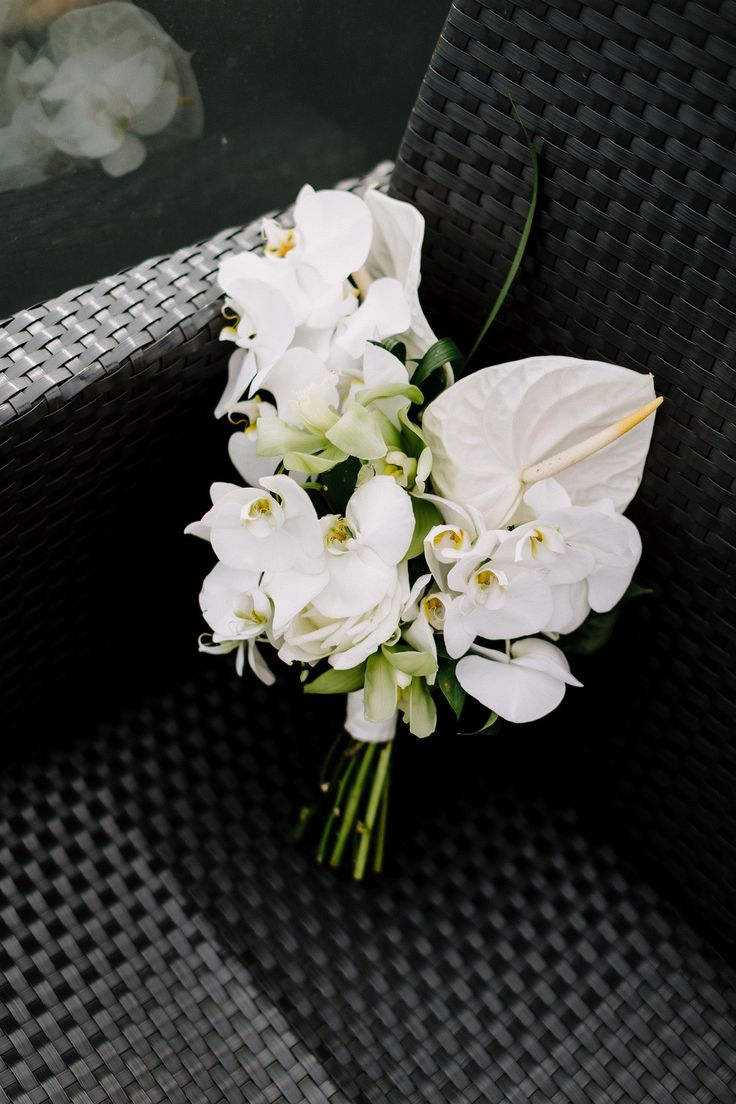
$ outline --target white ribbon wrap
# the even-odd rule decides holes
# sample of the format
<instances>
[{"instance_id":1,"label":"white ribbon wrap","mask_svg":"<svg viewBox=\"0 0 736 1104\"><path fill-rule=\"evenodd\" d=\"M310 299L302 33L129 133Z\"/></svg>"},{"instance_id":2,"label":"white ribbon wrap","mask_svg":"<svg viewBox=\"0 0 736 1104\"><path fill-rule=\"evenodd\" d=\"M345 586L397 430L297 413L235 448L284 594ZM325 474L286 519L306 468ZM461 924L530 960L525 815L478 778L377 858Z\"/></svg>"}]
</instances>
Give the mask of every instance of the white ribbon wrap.
<instances>
[{"instance_id":1,"label":"white ribbon wrap","mask_svg":"<svg viewBox=\"0 0 736 1104\"><path fill-rule=\"evenodd\" d=\"M354 740L372 743L385 743L390 741L394 738L398 719L398 711L386 721L378 723L367 720L365 716L364 703L364 690L347 693L347 701L345 729Z\"/></svg>"}]
</instances>

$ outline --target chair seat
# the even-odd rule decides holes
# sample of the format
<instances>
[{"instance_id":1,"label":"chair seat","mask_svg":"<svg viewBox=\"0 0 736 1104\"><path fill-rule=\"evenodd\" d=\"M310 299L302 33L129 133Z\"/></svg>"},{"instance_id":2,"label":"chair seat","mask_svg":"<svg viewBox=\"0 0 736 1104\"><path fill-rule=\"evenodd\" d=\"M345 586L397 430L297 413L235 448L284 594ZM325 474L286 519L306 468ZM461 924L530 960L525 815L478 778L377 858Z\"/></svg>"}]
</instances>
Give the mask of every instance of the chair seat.
<instances>
[{"instance_id":1,"label":"chair seat","mask_svg":"<svg viewBox=\"0 0 736 1104\"><path fill-rule=\"evenodd\" d=\"M450 772L426 772L415 744L406 743L395 781L395 806L408 809L392 828L390 867L382 878L360 886L320 868L289 837L297 809L309 797L339 704L299 699L237 679L226 664L201 658L191 678L95 730L6 771L2 784L2 981L0 1097L25 1102L290 1102L557 1104L733 1101L736 1087L736 975L606 844L591 838L576 816L515 778L492 778L464 755L466 777L455 785ZM433 756L448 752L437 736Z\"/></svg>"}]
</instances>

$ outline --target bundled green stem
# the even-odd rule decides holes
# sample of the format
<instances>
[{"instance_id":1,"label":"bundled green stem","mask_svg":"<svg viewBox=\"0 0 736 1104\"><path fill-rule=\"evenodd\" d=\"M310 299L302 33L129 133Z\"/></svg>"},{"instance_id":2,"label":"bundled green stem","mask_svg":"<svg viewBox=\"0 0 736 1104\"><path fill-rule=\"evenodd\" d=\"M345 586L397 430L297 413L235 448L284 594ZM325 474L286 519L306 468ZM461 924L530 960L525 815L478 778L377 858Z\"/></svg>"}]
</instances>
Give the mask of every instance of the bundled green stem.
<instances>
[{"instance_id":1,"label":"bundled green stem","mask_svg":"<svg viewBox=\"0 0 736 1104\"><path fill-rule=\"evenodd\" d=\"M381 744L356 741L346 736L330 778L323 769L322 793L316 804L302 809L294 834L299 840L314 830L317 841L316 856L318 863L328 862L333 868L349 865L356 880L362 880L369 868L377 873L382 869L386 834L391 761L393 741ZM331 752L328 759L335 763Z\"/></svg>"}]
</instances>

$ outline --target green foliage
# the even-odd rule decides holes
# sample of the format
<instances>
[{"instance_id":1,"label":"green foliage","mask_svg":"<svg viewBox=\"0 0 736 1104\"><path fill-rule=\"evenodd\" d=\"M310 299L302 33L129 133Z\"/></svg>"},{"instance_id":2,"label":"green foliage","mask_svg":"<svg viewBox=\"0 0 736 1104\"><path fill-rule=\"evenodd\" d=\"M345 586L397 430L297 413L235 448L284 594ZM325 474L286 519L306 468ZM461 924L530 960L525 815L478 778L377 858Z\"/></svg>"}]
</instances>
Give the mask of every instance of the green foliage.
<instances>
[{"instance_id":1,"label":"green foliage","mask_svg":"<svg viewBox=\"0 0 736 1104\"><path fill-rule=\"evenodd\" d=\"M361 689L365 680L366 662L347 670L339 670L331 668L310 682L304 684L304 692L308 694L336 694L349 693Z\"/></svg>"},{"instance_id":2,"label":"green foliage","mask_svg":"<svg viewBox=\"0 0 736 1104\"><path fill-rule=\"evenodd\" d=\"M354 491L357 477L362 463L355 457L350 457L324 474L322 482L326 488L330 503L337 514L344 515L347 503Z\"/></svg>"},{"instance_id":3,"label":"green foliage","mask_svg":"<svg viewBox=\"0 0 736 1104\"><path fill-rule=\"evenodd\" d=\"M491 712L482 726L477 729L467 732L460 733L460 735L472 735L489 733L501 725L501 720L495 712Z\"/></svg>"},{"instance_id":4,"label":"green foliage","mask_svg":"<svg viewBox=\"0 0 736 1104\"><path fill-rule=\"evenodd\" d=\"M424 354L412 376L412 383L419 387L429 376L443 368L446 363L450 363L454 367L462 368L465 358L457 345L450 337L439 340Z\"/></svg>"},{"instance_id":5,"label":"green foliage","mask_svg":"<svg viewBox=\"0 0 736 1104\"><path fill-rule=\"evenodd\" d=\"M508 273L488 316L469 353L466 363L470 361L485 337L488 330L500 311L517 274L527 247L537 206L539 187L539 168L537 154L512 98L511 103L513 113L521 129L529 151L532 171L532 192L523 230Z\"/></svg>"},{"instance_id":6,"label":"green foliage","mask_svg":"<svg viewBox=\"0 0 736 1104\"><path fill-rule=\"evenodd\" d=\"M370 342L376 344L385 349L400 360L402 364L406 364L407 354L406 344L400 339L396 337L390 337L382 342Z\"/></svg>"},{"instance_id":7,"label":"green foliage","mask_svg":"<svg viewBox=\"0 0 736 1104\"><path fill-rule=\"evenodd\" d=\"M590 655L601 649L610 639L620 616L624 604L628 601L651 594L652 590L633 581L619 603L609 611L604 613L591 613L577 630L560 638L558 644L567 655Z\"/></svg>"},{"instance_id":8,"label":"green foliage","mask_svg":"<svg viewBox=\"0 0 736 1104\"><path fill-rule=\"evenodd\" d=\"M411 543L405 559L410 560L422 553L424 540L427 534L434 526L442 523L442 518L437 508L432 502L412 496L411 501L415 519L415 528Z\"/></svg>"},{"instance_id":9,"label":"green foliage","mask_svg":"<svg viewBox=\"0 0 736 1104\"><path fill-rule=\"evenodd\" d=\"M455 671L457 661L449 659L439 659L437 683L441 692L453 710L457 719L459 720L466 700L466 694L457 679Z\"/></svg>"}]
</instances>

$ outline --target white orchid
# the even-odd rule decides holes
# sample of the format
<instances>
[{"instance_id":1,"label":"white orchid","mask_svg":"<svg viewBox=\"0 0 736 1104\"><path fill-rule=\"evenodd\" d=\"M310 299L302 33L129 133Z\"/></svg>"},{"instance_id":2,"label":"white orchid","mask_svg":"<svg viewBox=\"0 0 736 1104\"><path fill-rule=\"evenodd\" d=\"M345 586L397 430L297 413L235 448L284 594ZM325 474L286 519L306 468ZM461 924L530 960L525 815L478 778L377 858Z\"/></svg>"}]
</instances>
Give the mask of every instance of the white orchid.
<instances>
[{"instance_id":1,"label":"white orchid","mask_svg":"<svg viewBox=\"0 0 736 1104\"><path fill-rule=\"evenodd\" d=\"M355 491L347 505L344 517L329 515L321 519L328 582L284 631L284 644L279 654L288 663L296 659L308 662L327 657L334 668L349 668L363 661L396 632L402 608L408 596L408 578L405 564L401 563L409 547L414 527L414 517L409 496L388 477L376 477Z\"/></svg>"},{"instance_id":2,"label":"white orchid","mask_svg":"<svg viewBox=\"0 0 736 1104\"><path fill-rule=\"evenodd\" d=\"M524 507L535 515L534 520L499 534L499 542L491 561L501 571L522 571L528 575L542 577L550 585L553 605L547 623L537 627L549 632L568 633L578 627L591 611L606 612L620 601L631 581L641 554L641 542L637 529L630 520L616 512L610 500L591 506L573 506L565 489L555 480L549 479L532 486L524 495ZM518 635L518 631L500 635Z\"/></svg>"},{"instance_id":3,"label":"white orchid","mask_svg":"<svg viewBox=\"0 0 736 1104\"><path fill-rule=\"evenodd\" d=\"M345 729L353 739L370 743L385 743L394 739L398 720L398 713L396 709L387 720L380 722L374 722L367 719L365 715L364 690L351 692L347 695Z\"/></svg>"},{"instance_id":4,"label":"white orchid","mask_svg":"<svg viewBox=\"0 0 736 1104\"><path fill-rule=\"evenodd\" d=\"M211 640L200 638L200 650L217 654L236 653L236 671L242 675L246 656L250 668L265 685L273 685L274 677L260 653L257 642L259 638L272 641L270 630L271 602L259 587L259 573L235 570L219 562L205 579L200 596L200 606L207 622L213 630Z\"/></svg>"},{"instance_id":5,"label":"white orchid","mask_svg":"<svg viewBox=\"0 0 736 1104\"><path fill-rule=\"evenodd\" d=\"M371 278L392 277L402 286L403 296L409 311L409 324L402 330L396 332L406 344L408 357L418 359L437 341L424 315L419 302L418 289L421 278L421 251L424 234L424 219L420 212L410 204L394 199L375 189L369 189L364 198L373 218L373 239L365 267Z\"/></svg>"},{"instance_id":6,"label":"white orchid","mask_svg":"<svg viewBox=\"0 0 736 1104\"><path fill-rule=\"evenodd\" d=\"M578 687L582 685L571 673L565 655L554 645L547 641L530 638L518 640L510 646L509 653L474 646L472 655L465 655L456 665L456 676L462 688L472 697L504 719L514 723L525 723L539 719L554 710L562 701L567 685Z\"/></svg>"},{"instance_id":7,"label":"white orchid","mask_svg":"<svg viewBox=\"0 0 736 1104\"><path fill-rule=\"evenodd\" d=\"M464 655L477 637L492 640L507 639L541 631L546 628L553 611L552 587L543 572L531 570L515 563L498 563L494 555L498 545L498 533L484 533L470 551L459 557L447 574L447 588L452 597L445 610L444 637L448 654L454 658Z\"/></svg>"},{"instance_id":8,"label":"white orchid","mask_svg":"<svg viewBox=\"0 0 736 1104\"><path fill-rule=\"evenodd\" d=\"M38 93L47 115L35 122L37 131L53 141L57 148L72 157L97 159L106 173L116 177L138 168L147 155L143 139L168 129L185 103L188 121L184 127L193 135L201 128L201 105L187 56L162 29L154 18L132 4L111 0L102 4L70 11L50 24L46 52L57 71Z\"/></svg>"},{"instance_id":9,"label":"white orchid","mask_svg":"<svg viewBox=\"0 0 736 1104\"><path fill-rule=\"evenodd\" d=\"M607 497L621 513L638 489L654 423L643 412L652 413L654 396L652 377L609 364L550 355L493 366L471 374L446 390L427 407L422 424L433 456L433 484L442 496L478 509L490 529L529 520L530 512L522 498L531 479L539 478L534 466L613 428L610 443L562 469L558 467L555 475L577 506L591 505ZM626 432L631 423L627 416L638 410L644 420Z\"/></svg>"},{"instance_id":10,"label":"white orchid","mask_svg":"<svg viewBox=\"0 0 736 1104\"><path fill-rule=\"evenodd\" d=\"M245 252L226 257L220 264L218 279L223 290L243 279L256 279L267 283L280 293L288 304L295 325L315 330L317 335L333 330L338 320L348 311L357 308L357 303L346 282L351 273L362 266L367 255L372 235L370 212L360 197L346 191L332 190L317 191L305 184L294 207L294 227L282 227L273 220L266 220L263 227L265 250L263 255Z\"/></svg>"},{"instance_id":11,"label":"white orchid","mask_svg":"<svg viewBox=\"0 0 736 1104\"><path fill-rule=\"evenodd\" d=\"M261 489L222 483L213 484L211 489L212 507L201 520L187 527L187 532L209 539L216 554L223 563L234 569L261 572L288 572L296 568L315 575L320 574L324 554L320 523L308 494L289 476L279 475L260 479Z\"/></svg>"},{"instance_id":12,"label":"white orchid","mask_svg":"<svg viewBox=\"0 0 736 1104\"><path fill-rule=\"evenodd\" d=\"M247 419L244 427L231 434L228 443L228 450L231 461L245 483L251 486L258 486L261 478L270 476L274 474L279 462L277 457L262 457L257 454L258 438L258 428L261 420L275 416L276 410L273 405L256 398L234 404L231 413Z\"/></svg>"},{"instance_id":13,"label":"white orchid","mask_svg":"<svg viewBox=\"0 0 736 1104\"><path fill-rule=\"evenodd\" d=\"M294 324L288 303L280 292L263 281L249 278L241 278L226 282L227 295L224 313L230 324L220 331L220 340L232 340L239 346L229 359L227 384L215 410L215 416L220 417L231 411L251 385L256 378L265 374L286 352L294 336Z\"/></svg>"}]
</instances>

